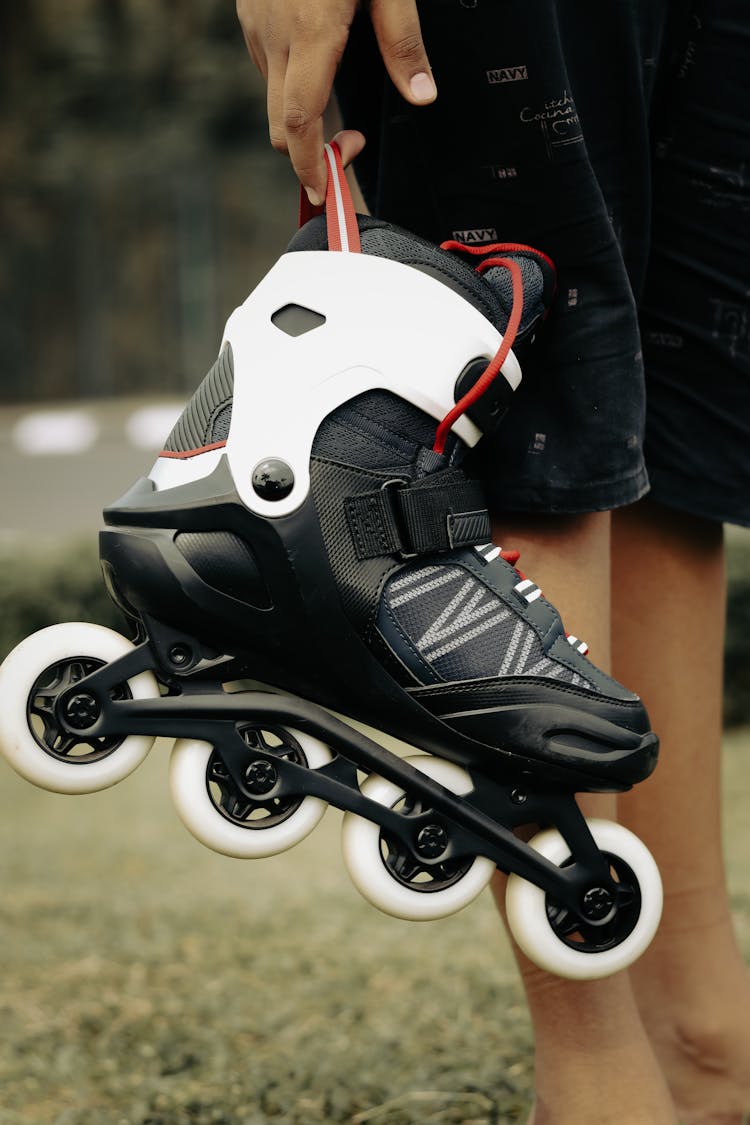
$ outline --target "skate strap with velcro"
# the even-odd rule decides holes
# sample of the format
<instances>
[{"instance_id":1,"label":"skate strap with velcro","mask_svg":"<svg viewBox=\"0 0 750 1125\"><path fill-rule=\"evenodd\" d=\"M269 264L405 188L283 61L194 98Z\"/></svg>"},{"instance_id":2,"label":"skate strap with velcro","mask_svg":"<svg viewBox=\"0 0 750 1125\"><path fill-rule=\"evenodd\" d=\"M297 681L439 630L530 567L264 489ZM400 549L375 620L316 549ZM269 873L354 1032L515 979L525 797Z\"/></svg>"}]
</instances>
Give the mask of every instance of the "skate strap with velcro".
<instances>
[{"instance_id":1,"label":"skate strap with velcro","mask_svg":"<svg viewBox=\"0 0 750 1125\"><path fill-rule=\"evenodd\" d=\"M491 537L490 515L485 507L481 486L455 470L447 470L416 482L396 480L386 482L376 491L350 497L345 501L346 518L354 541L358 558L365 559L394 554L409 557L485 542Z\"/></svg>"}]
</instances>

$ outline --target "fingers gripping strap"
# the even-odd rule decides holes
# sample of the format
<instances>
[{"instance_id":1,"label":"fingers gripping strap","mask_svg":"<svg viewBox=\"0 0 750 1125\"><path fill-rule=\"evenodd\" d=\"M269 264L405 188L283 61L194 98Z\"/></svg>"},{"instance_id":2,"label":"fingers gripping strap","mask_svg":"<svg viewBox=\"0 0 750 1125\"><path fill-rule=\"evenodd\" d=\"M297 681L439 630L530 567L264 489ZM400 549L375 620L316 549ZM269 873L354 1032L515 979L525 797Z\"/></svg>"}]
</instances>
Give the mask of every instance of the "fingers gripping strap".
<instances>
[{"instance_id":1,"label":"fingers gripping strap","mask_svg":"<svg viewBox=\"0 0 750 1125\"><path fill-rule=\"evenodd\" d=\"M409 485L399 481L391 482L374 492L348 498L345 504L347 521L360 559L396 554L404 556L420 555L488 541L491 533L490 522L479 483L459 477L449 481L443 475L432 481Z\"/></svg>"},{"instance_id":2,"label":"fingers gripping strap","mask_svg":"<svg viewBox=\"0 0 750 1125\"><path fill-rule=\"evenodd\" d=\"M300 189L299 223L300 227L311 218L322 213L325 208L327 226L328 246L329 251L361 252L360 238L356 214L351 194L344 170L339 145L334 141L325 145L324 152L328 174L325 207L315 207L310 203L304 188Z\"/></svg>"}]
</instances>

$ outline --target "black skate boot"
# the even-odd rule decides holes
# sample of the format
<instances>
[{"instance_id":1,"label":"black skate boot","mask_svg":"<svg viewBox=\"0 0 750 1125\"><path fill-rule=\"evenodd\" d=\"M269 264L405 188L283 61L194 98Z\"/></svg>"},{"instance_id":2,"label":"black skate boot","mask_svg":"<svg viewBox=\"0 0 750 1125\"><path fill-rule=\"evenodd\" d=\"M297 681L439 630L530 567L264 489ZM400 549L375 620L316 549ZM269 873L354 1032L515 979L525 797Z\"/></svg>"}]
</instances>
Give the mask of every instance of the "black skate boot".
<instances>
[{"instance_id":1,"label":"black skate boot","mask_svg":"<svg viewBox=\"0 0 750 1125\"><path fill-rule=\"evenodd\" d=\"M38 784L67 792L112 785L140 762L155 734L178 738L171 762L171 790L180 815L199 840L228 855L263 856L286 849L309 833L330 803L344 810L343 852L353 881L374 904L403 918L435 918L459 909L480 893L496 866L510 873L506 906L513 934L529 956L551 971L576 978L606 975L634 961L653 936L662 906L658 871L642 843L619 825L582 819L574 792L626 789L653 770L658 746L641 701L595 667L533 581L516 569L517 556L493 545L481 487L463 469L467 453L502 417L521 378L520 361L545 315L554 287L554 269L545 255L524 246L438 247L380 221L352 214L336 151L331 147L328 213L305 224L275 267L228 321L218 359L189 403L151 473L106 512L100 553L108 588L139 631L136 647L97 626L57 626L23 642L0 671L0 740L12 765ZM383 733L422 753L407 760L383 744ZM524 823L545 828L527 845L513 834Z\"/></svg>"}]
</instances>

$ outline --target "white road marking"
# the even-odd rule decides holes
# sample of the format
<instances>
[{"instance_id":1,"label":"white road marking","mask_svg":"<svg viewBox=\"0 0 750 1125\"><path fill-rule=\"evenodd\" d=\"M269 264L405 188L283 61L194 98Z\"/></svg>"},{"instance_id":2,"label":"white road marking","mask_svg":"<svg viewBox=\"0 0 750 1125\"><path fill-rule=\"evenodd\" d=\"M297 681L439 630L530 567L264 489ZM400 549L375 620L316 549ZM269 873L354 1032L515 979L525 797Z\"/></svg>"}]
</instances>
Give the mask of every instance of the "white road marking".
<instances>
[{"instance_id":1,"label":"white road marking","mask_svg":"<svg viewBox=\"0 0 750 1125\"><path fill-rule=\"evenodd\" d=\"M87 452L95 443L99 435L99 426L92 414L82 409L32 411L20 418L13 428L12 440L20 452L30 455L73 455Z\"/></svg>"}]
</instances>

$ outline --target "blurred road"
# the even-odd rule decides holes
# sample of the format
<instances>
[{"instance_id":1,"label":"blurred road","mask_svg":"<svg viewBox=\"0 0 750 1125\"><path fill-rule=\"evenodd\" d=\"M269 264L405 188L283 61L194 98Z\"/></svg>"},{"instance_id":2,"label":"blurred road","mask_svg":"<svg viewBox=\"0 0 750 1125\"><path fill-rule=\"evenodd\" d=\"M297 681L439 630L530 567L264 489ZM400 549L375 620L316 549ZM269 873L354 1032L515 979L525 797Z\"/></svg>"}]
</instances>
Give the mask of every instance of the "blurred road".
<instances>
[{"instance_id":1,"label":"blurred road","mask_svg":"<svg viewBox=\"0 0 750 1125\"><path fill-rule=\"evenodd\" d=\"M120 399L80 404L6 407L0 410L0 538L7 540L31 533L55 537L96 531L100 525L102 507L118 498L139 477L147 474L184 403L164 400Z\"/></svg>"}]
</instances>

